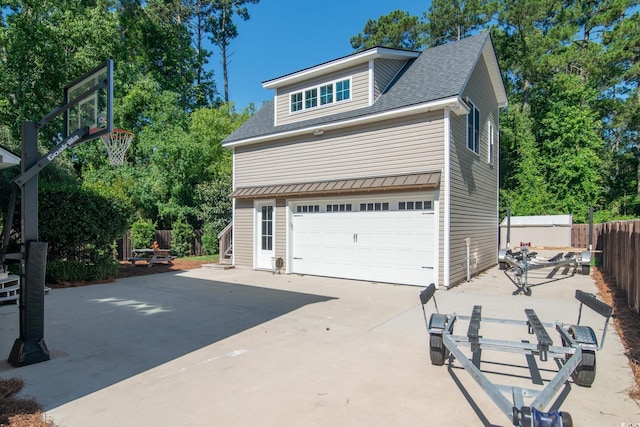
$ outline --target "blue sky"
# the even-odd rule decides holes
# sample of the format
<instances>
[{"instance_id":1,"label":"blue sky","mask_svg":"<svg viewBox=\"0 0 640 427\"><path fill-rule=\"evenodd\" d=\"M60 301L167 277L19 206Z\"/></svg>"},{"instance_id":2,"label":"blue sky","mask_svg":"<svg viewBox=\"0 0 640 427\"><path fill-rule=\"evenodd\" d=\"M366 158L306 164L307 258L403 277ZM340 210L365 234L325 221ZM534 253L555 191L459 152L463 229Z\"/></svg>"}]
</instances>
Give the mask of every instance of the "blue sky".
<instances>
[{"instance_id":1,"label":"blue sky","mask_svg":"<svg viewBox=\"0 0 640 427\"><path fill-rule=\"evenodd\" d=\"M239 111L254 102L257 108L273 97L273 91L262 88L262 82L324 62L353 53L353 49L349 43L350 37L361 32L368 18L376 19L397 9L419 16L428 11L431 0L262 0L257 5L249 5L250 21L237 20L238 37L232 41L228 51L232 53L228 67L230 100L234 101ZM224 92L222 67L217 47L208 65L214 70L214 77L220 93Z\"/></svg>"}]
</instances>

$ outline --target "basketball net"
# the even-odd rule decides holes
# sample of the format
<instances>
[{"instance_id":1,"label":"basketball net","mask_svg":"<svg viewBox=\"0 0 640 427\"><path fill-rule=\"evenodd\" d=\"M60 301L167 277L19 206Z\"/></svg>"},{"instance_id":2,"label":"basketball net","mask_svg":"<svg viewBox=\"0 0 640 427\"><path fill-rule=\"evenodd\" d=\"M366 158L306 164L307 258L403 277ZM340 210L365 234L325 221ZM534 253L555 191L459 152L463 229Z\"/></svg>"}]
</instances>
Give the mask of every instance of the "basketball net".
<instances>
[{"instance_id":1,"label":"basketball net","mask_svg":"<svg viewBox=\"0 0 640 427\"><path fill-rule=\"evenodd\" d=\"M112 165L122 165L124 162L124 156L134 137L133 133L129 131L117 129L111 133L101 136L101 138L107 150L111 166Z\"/></svg>"}]
</instances>

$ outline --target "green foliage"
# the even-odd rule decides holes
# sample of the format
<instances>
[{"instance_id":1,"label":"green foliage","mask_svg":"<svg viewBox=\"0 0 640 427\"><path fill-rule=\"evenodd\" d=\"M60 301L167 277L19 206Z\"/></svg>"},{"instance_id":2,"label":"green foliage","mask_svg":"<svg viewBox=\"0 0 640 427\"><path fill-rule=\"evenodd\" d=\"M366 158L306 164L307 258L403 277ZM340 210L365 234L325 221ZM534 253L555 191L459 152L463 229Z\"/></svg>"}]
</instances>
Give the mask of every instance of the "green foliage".
<instances>
[{"instance_id":1,"label":"green foliage","mask_svg":"<svg viewBox=\"0 0 640 427\"><path fill-rule=\"evenodd\" d=\"M180 219L172 224L172 253L179 257L184 257L191 254L191 244L192 240L195 236L193 229L188 223L181 219Z\"/></svg>"},{"instance_id":2,"label":"green foliage","mask_svg":"<svg viewBox=\"0 0 640 427\"><path fill-rule=\"evenodd\" d=\"M156 228L157 228L156 224L151 220L138 219L132 224L131 229L131 236L132 244L134 248L150 248L155 240Z\"/></svg>"},{"instance_id":3,"label":"green foliage","mask_svg":"<svg viewBox=\"0 0 640 427\"><path fill-rule=\"evenodd\" d=\"M484 25L491 20L489 2L481 0L432 0L427 17L426 29L429 35L429 45L432 46L440 45L452 40L459 40L472 34Z\"/></svg>"},{"instance_id":4,"label":"green foliage","mask_svg":"<svg viewBox=\"0 0 640 427\"><path fill-rule=\"evenodd\" d=\"M122 236L129 226L132 212L131 207L122 199L106 194L99 194L90 189L68 185L54 185L50 183L41 186L39 197L39 236L42 241L48 242L48 262L53 265L53 270L48 272L51 281L70 280L78 274L83 274L82 280L95 280L114 276L115 268L112 253L112 243ZM81 268L75 264L83 264L85 269ZM73 262L67 266L66 262Z\"/></svg>"},{"instance_id":5,"label":"green foliage","mask_svg":"<svg viewBox=\"0 0 640 427\"><path fill-rule=\"evenodd\" d=\"M116 277L119 263L110 255L106 254L95 259L94 262L88 263L86 261L58 260L48 261L46 268L46 283L59 284L67 282L71 283L87 281L102 280L110 279Z\"/></svg>"},{"instance_id":6,"label":"green foliage","mask_svg":"<svg viewBox=\"0 0 640 427\"><path fill-rule=\"evenodd\" d=\"M361 51L367 49L378 46L382 46L392 48L412 50L419 50L424 44L424 37L425 25L418 17L412 16L408 13L400 10L396 10L386 15L380 16L377 20L369 19L365 25L363 31L350 39L351 46L357 51Z\"/></svg>"},{"instance_id":7,"label":"green foliage","mask_svg":"<svg viewBox=\"0 0 640 427\"><path fill-rule=\"evenodd\" d=\"M208 223L203 224L203 233L201 237L201 241L204 253L208 255L213 255L218 253L219 249L218 234L217 228L214 224Z\"/></svg>"}]
</instances>

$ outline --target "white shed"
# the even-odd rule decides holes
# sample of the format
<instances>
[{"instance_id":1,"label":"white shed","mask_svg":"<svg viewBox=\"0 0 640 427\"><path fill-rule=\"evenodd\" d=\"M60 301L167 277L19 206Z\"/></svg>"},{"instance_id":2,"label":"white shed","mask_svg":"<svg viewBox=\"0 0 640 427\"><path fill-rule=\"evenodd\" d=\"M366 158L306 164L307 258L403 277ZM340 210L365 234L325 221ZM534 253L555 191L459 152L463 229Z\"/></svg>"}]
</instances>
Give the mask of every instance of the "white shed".
<instances>
[{"instance_id":1,"label":"white shed","mask_svg":"<svg viewBox=\"0 0 640 427\"><path fill-rule=\"evenodd\" d=\"M533 247L561 248L571 247L572 215L547 215L545 216L511 216L510 221L510 248L521 246L521 243L525 243ZM500 223L500 248L507 248L507 217Z\"/></svg>"}]
</instances>

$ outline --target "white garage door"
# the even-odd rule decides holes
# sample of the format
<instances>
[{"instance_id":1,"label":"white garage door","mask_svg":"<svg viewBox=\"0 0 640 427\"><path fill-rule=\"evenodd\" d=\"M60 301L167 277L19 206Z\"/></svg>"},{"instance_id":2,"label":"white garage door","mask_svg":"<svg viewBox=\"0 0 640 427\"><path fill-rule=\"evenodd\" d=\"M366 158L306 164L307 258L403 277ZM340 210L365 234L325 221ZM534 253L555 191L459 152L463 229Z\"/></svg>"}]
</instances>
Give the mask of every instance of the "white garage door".
<instances>
[{"instance_id":1,"label":"white garage door","mask_svg":"<svg viewBox=\"0 0 640 427\"><path fill-rule=\"evenodd\" d=\"M433 200L423 195L371 199L310 201L289 203L292 211L291 228L292 248L291 271L294 273L423 286L435 281L435 247Z\"/></svg>"}]
</instances>

